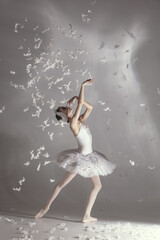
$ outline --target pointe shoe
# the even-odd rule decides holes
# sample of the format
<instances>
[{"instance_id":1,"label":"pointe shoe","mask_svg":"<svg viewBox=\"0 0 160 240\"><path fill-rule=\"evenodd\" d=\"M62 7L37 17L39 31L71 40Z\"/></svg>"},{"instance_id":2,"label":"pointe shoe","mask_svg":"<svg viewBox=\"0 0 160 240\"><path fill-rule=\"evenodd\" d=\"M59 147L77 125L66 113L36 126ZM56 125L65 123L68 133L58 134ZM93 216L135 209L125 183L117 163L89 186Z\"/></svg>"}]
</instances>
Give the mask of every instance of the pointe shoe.
<instances>
[{"instance_id":1,"label":"pointe shoe","mask_svg":"<svg viewBox=\"0 0 160 240\"><path fill-rule=\"evenodd\" d=\"M35 219L38 219L42 217L46 214L49 209L49 207L45 209L41 209L35 216Z\"/></svg>"},{"instance_id":2,"label":"pointe shoe","mask_svg":"<svg viewBox=\"0 0 160 240\"><path fill-rule=\"evenodd\" d=\"M43 209L42 209L33 217L36 219L41 218L39 217L43 217L42 216Z\"/></svg>"},{"instance_id":3,"label":"pointe shoe","mask_svg":"<svg viewBox=\"0 0 160 240\"><path fill-rule=\"evenodd\" d=\"M98 220L96 219L98 218L89 217L82 219L83 224L84 223L95 222Z\"/></svg>"}]
</instances>

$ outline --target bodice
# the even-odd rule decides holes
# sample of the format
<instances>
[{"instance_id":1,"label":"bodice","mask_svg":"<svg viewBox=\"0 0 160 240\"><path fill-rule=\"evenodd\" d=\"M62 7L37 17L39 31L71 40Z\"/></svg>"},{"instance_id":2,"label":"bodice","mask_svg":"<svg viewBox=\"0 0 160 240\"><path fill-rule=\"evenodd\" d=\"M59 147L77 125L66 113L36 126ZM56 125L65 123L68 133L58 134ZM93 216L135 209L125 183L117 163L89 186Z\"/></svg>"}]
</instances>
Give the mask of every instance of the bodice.
<instances>
[{"instance_id":1,"label":"bodice","mask_svg":"<svg viewBox=\"0 0 160 240\"><path fill-rule=\"evenodd\" d=\"M84 155L86 155L92 152L93 151L92 146L92 136L90 131L88 127L86 127L82 124L80 124L80 130L77 136L76 137L78 144L78 149L80 152L81 153Z\"/></svg>"}]
</instances>

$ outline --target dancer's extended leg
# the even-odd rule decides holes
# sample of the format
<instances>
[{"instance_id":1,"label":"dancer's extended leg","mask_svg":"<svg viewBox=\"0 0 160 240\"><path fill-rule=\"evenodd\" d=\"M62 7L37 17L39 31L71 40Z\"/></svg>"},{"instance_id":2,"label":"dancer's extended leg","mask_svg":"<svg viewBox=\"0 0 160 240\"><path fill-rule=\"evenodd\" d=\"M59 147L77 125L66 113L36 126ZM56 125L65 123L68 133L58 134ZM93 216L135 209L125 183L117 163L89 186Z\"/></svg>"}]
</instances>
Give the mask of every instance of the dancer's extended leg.
<instances>
[{"instance_id":1,"label":"dancer's extended leg","mask_svg":"<svg viewBox=\"0 0 160 240\"><path fill-rule=\"evenodd\" d=\"M83 217L82 222L92 222L97 221L97 219L92 217L91 216L91 211L95 201L98 193L102 187L101 181L99 176L95 176L91 178L92 181L94 186L93 187L93 188L89 196L88 202L86 207L85 212Z\"/></svg>"},{"instance_id":2,"label":"dancer's extended leg","mask_svg":"<svg viewBox=\"0 0 160 240\"><path fill-rule=\"evenodd\" d=\"M55 187L51 196L48 201L47 205L42 209L35 215L35 218L40 218L45 214L46 214L50 207L50 206L55 199L58 195L62 189L63 188L76 176L76 173L74 173L66 172L66 173L62 180L59 181L59 182Z\"/></svg>"}]
</instances>

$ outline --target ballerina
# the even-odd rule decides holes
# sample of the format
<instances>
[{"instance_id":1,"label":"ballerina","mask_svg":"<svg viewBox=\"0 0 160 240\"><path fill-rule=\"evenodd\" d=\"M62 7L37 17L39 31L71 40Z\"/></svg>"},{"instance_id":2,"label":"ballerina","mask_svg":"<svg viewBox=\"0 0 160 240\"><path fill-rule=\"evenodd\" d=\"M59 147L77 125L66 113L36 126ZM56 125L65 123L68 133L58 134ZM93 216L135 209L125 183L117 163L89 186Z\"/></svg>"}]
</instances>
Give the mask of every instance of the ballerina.
<instances>
[{"instance_id":1,"label":"ballerina","mask_svg":"<svg viewBox=\"0 0 160 240\"><path fill-rule=\"evenodd\" d=\"M79 97L75 96L70 99L67 103L67 106L61 106L55 111L57 120L64 122L68 122L71 130L76 139L78 144L78 148L61 152L56 158L55 161L57 165L63 168L66 172L64 176L58 183L55 187L52 194L44 208L39 211L35 216L36 219L43 217L48 211L52 203L64 187L78 174L86 178L90 178L93 184L93 188L89 196L88 200L82 220L83 223L90 222L94 222L98 219L91 216L91 211L94 204L99 191L102 187L100 176L105 176L112 173L115 168L116 167L114 163L109 162L106 156L92 149L92 136L90 131L88 127L84 122L89 116L92 110L93 106L84 100L84 90L85 86L93 84L93 79L88 79L81 84L81 88L80 90ZM71 106L77 99L77 107L73 115ZM80 115L83 104L86 109L83 114Z\"/></svg>"}]
</instances>

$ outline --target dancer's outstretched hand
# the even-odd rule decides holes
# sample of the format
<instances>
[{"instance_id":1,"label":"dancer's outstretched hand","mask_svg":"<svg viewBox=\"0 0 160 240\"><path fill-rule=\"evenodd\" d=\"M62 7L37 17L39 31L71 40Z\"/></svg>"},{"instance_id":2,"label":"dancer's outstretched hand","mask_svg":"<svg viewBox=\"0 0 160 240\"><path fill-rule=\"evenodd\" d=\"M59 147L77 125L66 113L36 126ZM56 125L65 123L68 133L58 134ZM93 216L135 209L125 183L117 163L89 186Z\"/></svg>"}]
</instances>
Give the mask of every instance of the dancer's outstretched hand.
<instances>
[{"instance_id":1,"label":"dancer's outstretched hand","mask_svg":"<svg viewBox=\"0 0 160 240\"><path fill-rule=\"evenodd\" d=\"M83 85L92 85L93 83L93 79L89 79L85 81L84 80Z\"/></svg>"}]
</instances>

